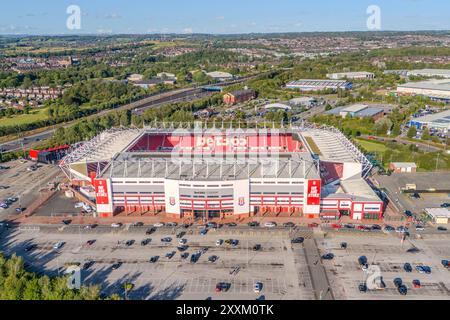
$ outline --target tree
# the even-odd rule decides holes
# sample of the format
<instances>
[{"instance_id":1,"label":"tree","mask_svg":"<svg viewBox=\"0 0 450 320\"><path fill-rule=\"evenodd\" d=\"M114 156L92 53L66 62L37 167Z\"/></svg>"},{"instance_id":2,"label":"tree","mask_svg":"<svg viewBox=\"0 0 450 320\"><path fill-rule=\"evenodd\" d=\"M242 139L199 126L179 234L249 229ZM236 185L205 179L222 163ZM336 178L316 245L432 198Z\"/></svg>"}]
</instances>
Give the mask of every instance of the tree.
<instances>
[{"instance_id":1,"label":"tree","mask_svg":"<svg viewBox=\"0 0 450 320\"><path fill-rule=\"evenodd\" d=\"M415 126L411 126L408 131L407 133L407 137L410 138L414 138L416 136L417 132L417 130Z\"/></svg>"},{"instance_id":2,"label":"tree","mask_svg":"<svg viewBox=\"0 0 450 320\"><path fill-rule=\"evenodd\" d=\"M423 140L427 140L431 139L431 137L430 132L428 128L425 128L422 134L422 135L421 139Z\"/></svg>"}]
</instances>

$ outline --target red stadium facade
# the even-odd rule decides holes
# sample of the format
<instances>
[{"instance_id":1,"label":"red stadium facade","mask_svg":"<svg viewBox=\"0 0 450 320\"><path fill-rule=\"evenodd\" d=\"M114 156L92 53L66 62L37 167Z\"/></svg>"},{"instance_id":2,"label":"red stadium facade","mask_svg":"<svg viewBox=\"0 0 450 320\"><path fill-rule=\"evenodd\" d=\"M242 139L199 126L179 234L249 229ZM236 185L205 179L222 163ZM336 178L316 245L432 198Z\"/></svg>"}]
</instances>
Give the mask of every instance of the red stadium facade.
<instances>
[{"instance_id":1,"label":"red stadium facade","mask_svg":"<svg viewBox=\"0 0 450 320\"><path fill-rule=\"evenodd\" d=\"M363 179L364 165L358 158L360 154L341 162L321 161L320 157L312 152L311 139L305 139L307 132L300 128L293 128L280 130L266 129L239 130L235 129L165 129L147 128L142 130L114 130L106 132L85 144L63 159L62 168L74 184L91 184L95 187L97 210L99 217L110 217L122 212L129 214L164 214L172 218L204 218L248 217L269 214L329 219L336 219L344 214L356 219L381 219L383 212L383 203ZM355 190L363 190L360 196Z\"/></svg>"}]
</instances>

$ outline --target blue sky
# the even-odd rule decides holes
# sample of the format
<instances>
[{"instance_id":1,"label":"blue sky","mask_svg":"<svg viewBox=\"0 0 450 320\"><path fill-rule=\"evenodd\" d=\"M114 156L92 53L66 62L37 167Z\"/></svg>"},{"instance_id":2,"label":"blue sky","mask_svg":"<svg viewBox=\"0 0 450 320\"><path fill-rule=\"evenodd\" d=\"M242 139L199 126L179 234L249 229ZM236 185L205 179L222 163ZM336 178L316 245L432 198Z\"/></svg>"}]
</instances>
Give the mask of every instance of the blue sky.
<instances>
[{"instance_id":1,"label":"blue sky","mask_svg":"<svg viewBox=\"0 0 450 320\"><path fill-rule=\"evenodd\" d=\"M366 10L369 5L378 5L381 10L381 30L450 30L450 0L264 0L92 0L22 0L20 1L2 1L0 16L0 34L72 34L123 33L226 33L276 32L343 31L367 31L366 23L368 16ZM66 26L67 15L66 8L73 3L81 8L81 30L69 30Z\"/></svg>"}]
</instances>

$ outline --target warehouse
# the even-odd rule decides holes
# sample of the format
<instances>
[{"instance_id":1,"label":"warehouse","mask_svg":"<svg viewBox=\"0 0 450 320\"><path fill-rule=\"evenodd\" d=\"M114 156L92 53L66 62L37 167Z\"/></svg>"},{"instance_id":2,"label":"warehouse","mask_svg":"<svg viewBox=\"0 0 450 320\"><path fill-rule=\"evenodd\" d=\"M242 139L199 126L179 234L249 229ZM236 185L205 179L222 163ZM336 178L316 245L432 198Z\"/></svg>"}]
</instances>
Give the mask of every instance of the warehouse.
<instances>
[{"instance_id":1,"label":"warehouse","mask_svg":"<svg viewBox=\"0 0 450 320\"><path fill-rule=\"evenodd\" d=\"M385 112L384 109L373 107L369 107L369 105L361 104L356 104L348 106L342 107L338 107L330 110L326 112L326 114L335 115L339 115L344 118L348 116L358 118L371 118L375 121L383 117Z\"/></svg>"},{"instance_id":2,"label":"warehouse","mask_svg":"<svg viewBox=\"0 0 450 320\"><path fill-rule=\"evenodd\" d=\"M426 208L425 211L427 215L431 218L434 223L439 224L447 224L449 223L450 215L450 211L446 208Z\"/></svg>"},{"instance_id":3,"label":"warehouse","mask_svg":"<svg viewBox=\"0 0 450 320\"><path fill-rule=\"evenodd\" d=\"M360 71L362 72L347 72L335 73L327 74L327 78L335 80L347 79L358 80L371 80L375 78L375 74L370 72Z\"/></svg>"},{"instance_id":4,"label":"warehouse","mask_svg":"<svg viewBox=\"0 0 450 320\"><path fill-rule=\"evenodd\" d=\"M436 101L450 102L450 80L432 80L417 82L412 82L400 85L398 85L397 89L397 93L399 96L404 95L420 95L428 97Z\"/></svg>"},{"instance_id":5,"label":"warehouse","mask_svg":"<svg viewBox=\"0 0 450 320\"><path fill-rule=\"evenodd\" d=\"M414 70L408 71L408 76L412 76L431 77L440 77L450 79L450 69L418 69Z\"/></svg>"},{"instance_id":6,"label":"warehouse","mask_svg":"<svg viewBox=\"0 0 450 320\"><path fill-rule=\"evenodd\" d=\"M93 185L96 190L97 213L101 217L108 217L120 214L164 214L171 218L204 218L249 217L261 214L321 218L333 216L337 218L344 213L356 219L368 218L381 219L383 212L383 203L371 190L364 179L371 167L370 163L346 137L333 128L321 128L249 129L245 131L238 129L165 129L148 127L143 129L115 129L107 131L80 147L63 159L61 167L74 186ZM335 198L330 188L342 184ZM318 157L313 150L320 150Z\"/></svg>"},{"instance_id":7,"label":"warehouse","mask_svg":"<svg viewBox=\"0 0 450 320\"><path fill-rule=\"evenodd\" d=\"M434 130L441 132L446 133L450 132L450 109L442 112L426 115L422 117L414 118L410 121L410 126L415 126L417 129L422 130L426 128Z\"/></svg>"},{"instance_id":8,"label":"warehouse","mask_svg":"<svg viewBox=\"0 0 450 320\"><path fill-rule=\"evenodd\" d=\"M256 93L254 90L250 89L245 89L243 90L238 90L227 93L223 96L223 100L225 104L231 105L248 101L253 99L256 97Z\"/></svg>"},{"instance_id":9,"label":"warehouse","mask_svg":"<svg viewBox=\"0 0 450 320\"><path fill-rule=\"evenodd\" d=\"M329 90L336 91L340 89L344 90L348 90L352 89L352 83L345 80L323 80L305 79L293 81L286 84L286 88L290 89L294 89L307 92L310 91L316 91Z\"/></svg>"},{"instance_id":10,"label":"warehouse","mask_svg":"<svg viewBox=\"0 0 450 320\"><path fill-rule=\"evenodd\" d=\"M389 168L394 171L392 172L399 173L415 173L417 170L417 166L415 163L411 162L393 162L392 164L391 162Z\"/></svg>"}]
</instances>

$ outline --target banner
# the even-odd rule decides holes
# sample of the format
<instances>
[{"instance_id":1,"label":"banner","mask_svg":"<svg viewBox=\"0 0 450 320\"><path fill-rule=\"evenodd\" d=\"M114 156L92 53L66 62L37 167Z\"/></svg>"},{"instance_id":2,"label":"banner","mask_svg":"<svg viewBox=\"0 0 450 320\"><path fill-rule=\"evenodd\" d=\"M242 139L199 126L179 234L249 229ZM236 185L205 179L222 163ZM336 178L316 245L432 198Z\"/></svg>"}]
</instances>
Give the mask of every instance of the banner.
<instances>
[{"instance_id":1,"label":"banner","mask_svg":"<svg viewBox=\"0 0 450 320\"><path fill-rule=\"evenodd\" d=\"M308 180L307 191L307 205L320 205L321 184L321 180Z\"/></svg>"},{"instance_id":2,"label":"banner","mask_svg":"<svg viewBox=\"0 0 450 320\"><path fill-rule=\"evenodd\" d=\"M94 184L96 196L96 203L97 205L102 204L109 204L108 189L108 187L107 180L94 180Z\"/></svg>"}]
</instances>

